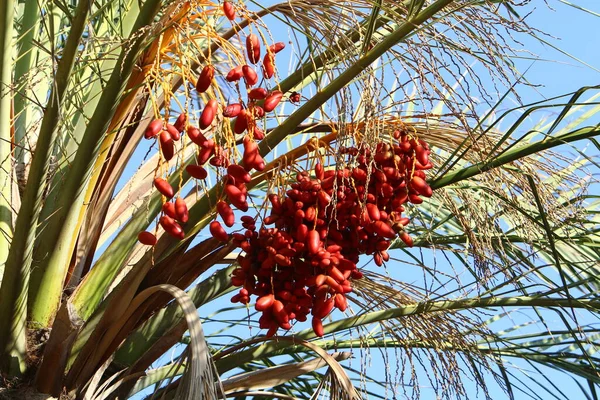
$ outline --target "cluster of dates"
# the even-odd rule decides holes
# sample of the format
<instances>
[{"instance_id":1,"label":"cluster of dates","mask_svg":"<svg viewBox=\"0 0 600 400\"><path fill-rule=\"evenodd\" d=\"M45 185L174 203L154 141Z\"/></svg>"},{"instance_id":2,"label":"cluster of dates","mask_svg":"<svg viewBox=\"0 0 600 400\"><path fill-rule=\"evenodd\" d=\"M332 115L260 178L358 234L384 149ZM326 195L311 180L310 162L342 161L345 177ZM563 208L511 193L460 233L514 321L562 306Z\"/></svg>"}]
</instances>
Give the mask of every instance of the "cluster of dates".
<instances>
[{"instance_id":1,"label":"cluster of dates","mask_svg":"<svg viewBox=\"0 0 600 400\"><path fill-rule=\"evenodd\" d=\"M432 190L425 180L425 170L431 168L429 146L422 140L411 138L405 133L394 131L395 144L379 143L372 152L367 146L343 148L339 150L353 162L351 167L325 171L320 163L315 166L313 178L306 172L297 173L295 182L282 198L274 194L270 194L271 214L264 219L264 226L257 232L253 218L242 222L246 232L233 234L235 242L246 253L238 257L239 268L233 271L232 284L243 288L232 298L232 302L249 303L251 294L257 296L255 308L262 313L259 322L261 328L268 329L267 335L274 335L279 328L290 329L292 320L305 321L311 313L313 329L318 336L324 335L322 320L335 308L345 312L347 305L346 294L352 290L351 279L359 279L363 276L356 266L360 254L372 255L377 266L389 259L388 249L392 240L398 237L408 246L412 246L412 239L404 229L410 220L402 215L405 203L420 204L422 197L432 196Z\"/></svg>"},{"instance_id":2,"label":"cluster of dates","mask_svg":"<svg viewBox=\"0 0 600 400\"><path fill-rule=\"evenodd\" d=\"M404 229L410 220L402 215L405 203L420 204L423 197L432 196L432 190L426 182L425 170L431 168L429 146L423 140L415 138L404 131L396 130L390 143L382 142L373 147L362 145L338 149L347 159L346 167L325 171L321 164L316 165L312 176L306 172L297 173L296 180L283 196L269 195L272 213L263 220L264 225L258 229L254 217L242 216L243 233L237 232L230 235L218 220L211 222L209 229L213 237L225 243L232 239L244 252L238 259L239 267L232 274L232 284L241 288L231 302L249 304L252 296L256 296L255 309L262 313L258 323L271 337L280 329L290 329L293 321L306 321L311 314L313 329L318 336L324 335L322 320L335 308L343 312L348 307L346 294L352 291L351 281L363 277L357 266L361 254L371 255L378 266L389 260L388 249L394 239L399 238L408 246L412 246L412 239ZM214 98L207 100L196 127L191 126L184 112L171 124L162 119L152 120L145 132L146 139L157 139L164 160L169 161L176 155L176 145L184 133L198 146L197 164L185 167L191 177L202 180L208 176L206 163L223 172L223 196L215 207L225 226L231 228L237 222L232 206L243 212L248 211L247 188L252 170L261 171L266 167L256 144L265 137L259 124L266 114L274 110L285 96L280 90L268 90L263 84L275 75L275 55L286 46L279 42L266 47L266 54L261 59L261 45L258 35L250 34L246 38L246 64L234 67L224 76L225 80L235 85L245 98L236 103L221 105ZM166 199L159 222L167 234L181 240L186 236L183 227L189 217L185 200L175 196L175 191L165 179L156 177L153 185ZM230 124L234 135L243 135L243 156L239 163L232 161L232 150L204 136L214 125L218 115ZM211 64L202 69L195 85L198 94L206 93L214 82L216 70ZM157 240L152 232L140 232L138 238L142 244L154 246ZM236 18L234 5L224 1L223 14L232 21ZM300 94L293 92L286 97L293 103L300 102ZM261 79L256 70L262 71Z\"/></svg>"},{"instance_id":3,"label":"cluster of dates","mask_svg":"<svg viewBox=\"0 0 600 400\"><path fill-rule=\"evenodd\" d=\"M176 155L175 146L185 131L191 141L198 146L197 165L187 165L186 170L191 177L202 180L208 176L205 163L226 169L224 192L230 203L242 211L248 211L246 183L250 181L248 172L252 170L263 171L265 163L258 151L257 141L264 139L264 130L257 124L266 114L274 110L283 98L283 93L278 90L270 91L263 87L255 87L259 82L259 76L256 71L250 64L260 64L264 83L273 77L275 72L275 55L286 47L283 42L277 42L267 47L265 55L261 63L261 44L258 36L250 33L246 38L246 58L249 64L236 66L226 74L225 80L238 86L243 80L247 100L220 106L216 99L208 99L199 119L198 127L189 125L187 114L181 113L172 125L162 119L154 119L146 129L144 135L146 139L158 139L159 147L164 160L169 161ZM168 234L180 240L186 236L182 226L188 219L188 212L185 200L178 198L171 202L175 192L166 180L159 177L154 179L154 186L167 200L163 207L159 223ZM217 144L214 139L207 139L205 134L214 125L217 114L230 120L234 134L244 134L243 142L244 152L241 165L231 163L230 150ZM207 65L202 69L196 82L195 88L198 93L205 93L214 82L216 69L211 65ZM233 212L227 202L221 201L217 206L227 226L232 227ZM221 240L227 240L228 235L218 221L214 221L210 227L211 234ZM144 244L154 246L157 240L154 234L146 231L138 234L139 241ZM223 6L224 15L231 20L235 19L235 10L233 4L226 1ZM301 98L299 93L293 92L288 95L289 101L297 103Z\"/></svg>"}]
</instances>

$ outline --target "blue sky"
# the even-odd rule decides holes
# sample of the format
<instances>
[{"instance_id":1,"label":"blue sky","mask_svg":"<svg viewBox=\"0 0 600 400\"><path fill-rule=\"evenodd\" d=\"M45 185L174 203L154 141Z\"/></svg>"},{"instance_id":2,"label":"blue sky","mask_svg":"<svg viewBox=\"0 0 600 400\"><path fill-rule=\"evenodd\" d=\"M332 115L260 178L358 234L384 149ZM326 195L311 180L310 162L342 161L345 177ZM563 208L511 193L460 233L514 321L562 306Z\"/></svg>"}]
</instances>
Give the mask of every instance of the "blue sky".
<instances>
[{"instance_id":1,"label":"blue sky","mask_svg":"<svg viewBox=\"0 0 600 400\"><path fill-rule=\"evenodd\" d=\"M600 41L600 31L597 26L600 21L600 3L596 0L573 0L578 6L596 13L596 16L574 8L560 1L554 0L548 2L549 6L543 1L532 1L529 6L532 12L526 19L531 25L553 36L545 39L569 54L572 58L549 46L528 40L524 42L526 48L539 56L540 60L553 60L552 62L546 61L537 61L532 64L530 61L521 61L520 71L524 71L531 65L526 76L530 82L543 85L533 90L521 92L525 101L529 100L534 101L576 90L581 86L600 84L600 54L598 45Z\"/></svg>"}]
</instances>

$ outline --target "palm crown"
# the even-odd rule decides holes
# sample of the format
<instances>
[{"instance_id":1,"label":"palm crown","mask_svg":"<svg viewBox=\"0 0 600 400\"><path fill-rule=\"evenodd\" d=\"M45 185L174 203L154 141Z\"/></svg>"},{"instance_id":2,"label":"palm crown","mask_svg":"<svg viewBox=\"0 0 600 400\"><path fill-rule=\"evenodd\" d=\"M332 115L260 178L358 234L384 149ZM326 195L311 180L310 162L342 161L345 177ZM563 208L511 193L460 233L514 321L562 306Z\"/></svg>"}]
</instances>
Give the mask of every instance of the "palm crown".
<instances>
[{"instance_id":1,"label":"palm crown","mask_svg":"<svg viewBox=\"0 0 600 400\"><path fill-rule=\"evenodd\" d=\"M466 379L485 392L497 383L511 398L517 390L536 397L528 379L544 388L547 383L508 365L554 368L575 377L584 394L595 397L597 328L598 204L594 194L597 158L580 150L585 140L597 147L598 126L590 122L597 110L598 87L588 87L539 103L502 110L504 98L518 94L518 76L512 63L519 35L539 35L520 18L518 5L511 1L411 0L390 4L379 1L293 1L277 4L192 1L23 2L8 0L1 5L0 144L1 161L0 236L0 366L8 395L19 396L31 387L41 393L82 398L127 398L153 385L165 397L309 398L326 392L332 398L420 396L422 385L432 385L438 397L466 397L471 389ZM377 348L382 351L386 379L372 376L365 362ZM528 127L528 119L538 111L554 112L552 120ZM163 353L183 345L177 360L164 362ZM474 96L491 105L484 113ZM570 398L557 387L551 395ZM506 93L498 99L493 93L499 87Z\"/></svg>"}]
</instances>

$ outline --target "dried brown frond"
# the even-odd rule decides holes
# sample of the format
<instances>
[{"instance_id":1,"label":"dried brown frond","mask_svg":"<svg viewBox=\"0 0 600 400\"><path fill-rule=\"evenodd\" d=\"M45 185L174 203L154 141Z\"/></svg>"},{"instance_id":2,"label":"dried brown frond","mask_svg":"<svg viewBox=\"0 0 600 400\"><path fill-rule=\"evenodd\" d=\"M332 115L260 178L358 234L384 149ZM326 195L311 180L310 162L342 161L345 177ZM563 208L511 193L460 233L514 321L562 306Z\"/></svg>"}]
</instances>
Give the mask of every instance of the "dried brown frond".
<instances>
[{"instance_id":1,"label":"dried brown frond","mask_svg":"<svg viewBox=\"0 0 600 400\"><path fill-rule=\"evenodd\" d=\"M485 284L500 266L515 263L506 253L518 250L533 255L542 247L546 251L550 251L546 244L548 235L540 216L544 214L552 230L561 238L568 231L576 234L577 228L569 221L585 219L582 201L567 201L583 194L594 180L590 177L582 179L578 170L565 168L569 161L563 156L551 151L545 151L533 156L528 156L482 173L462 183L438 189L434 192L434 198L437 202L426 209L413 209L412 214L428 232L423 239L426 243L436 232L428 229L448 211L462 232L455 233L467 235L470 254L473 258L481 279L480 284ZM491 160L494 156L487 146L481 146L479 151L466 155L459 165L463 166L482 160ZM520 265L515 265L510 273L518 275ZM506 148L508 144L500 147L500 151ZM529 180L534 182L533 188ZM537 194L540 204L536 201Z\"/></svg>"},{"instance_id":2,"label":"dried brown frond","mask_svg":"<svg viewBox=\"0 0 600 400\"><path fill-rule=\"evenodd\" d=\"M417 399L420 395L420 388L424 383L420 382L424 375L439 398L459 398L467 395L462 379L474 377L478 386L486 393L486 384L481 378L482 374L491 372L492 364L488 358L478 350L476 342L479 337L473 333L483 330L481 324L472 318L457 312L426 312L419 314L380 322L380 330L371 333L365 329L360 333L369 352L367 340L371 338L385 341L389 351L393 348L397 365L386 365L386 380L396 395L396 390L403 390L403 396ZM353 282L355 295L348 297L364 312L390 309L429 300L431 296L415 286L392 279L391 277L364 270L364 278ZM394 377L390 371L395 369Z\"/></svg>"}]
</instances>

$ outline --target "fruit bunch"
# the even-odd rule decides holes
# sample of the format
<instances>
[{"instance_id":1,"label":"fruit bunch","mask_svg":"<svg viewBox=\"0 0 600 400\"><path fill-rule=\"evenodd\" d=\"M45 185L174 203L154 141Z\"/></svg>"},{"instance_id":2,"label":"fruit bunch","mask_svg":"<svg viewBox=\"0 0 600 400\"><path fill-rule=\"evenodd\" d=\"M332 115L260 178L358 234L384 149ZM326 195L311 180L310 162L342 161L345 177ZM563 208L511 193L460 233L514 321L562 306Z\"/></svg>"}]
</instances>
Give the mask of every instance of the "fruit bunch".
<instances>
[{"instance_id":1,"label":"fruit bunch","mask_svg":"<svg viewBox=\"0 0 600 400\"><path fill-rule=\"evenodd\" d=\"M274 335L279 328L290 329L292 320L305 321L310 312L315 333L320 336L324 334L322 320L335 308L345 312L347 305L346 293L352 291L351 280L363 277L356 264L360 254L372 255L377 266L389 259L388 249L392 240L399 236L407 246L412 246L412 240L404 228L409 222L409 218L401 216L406 202L417 204L422 202L421 196L429 197L433 192L426 182L424 171L432 167L429 158L430 151L427 143L400 131L394 132L395 144L378 143L373 150L364 145L339 149L348 158L346 167L335 170L324 170L321 164L316 164L313 178L306 172L300 172L283 197L270 194L271 214L264 219L264 226L257 232L254 219L247 217L243 224L246 229L245 234L233 233L234 242L246 253L238 257L239 268L233 271L232 285L244 287L232 298L232 302L249 303L251 294L257 296L255 308L262 313L259 322L261 328L269 329L267 335Z\"/></svg>"},{"instance_id":2,"label":"fruit bunch","mask_svg":"<svg viewBox=\"0 0 600 400\"><path fill-rule=\"evenodd\" d=\"M224 178L224 196L228 201L226 202L222 200L217 203L217 211L227 226L232 227L235 221L233 211L229 203L245 213L249 208L247 200L247 189L246 185L251 179L249 172L254 169L261 172L265 167L265 163L260 155L257 142L247 134L243 139L243 150L242 164L235 164L230 161L228 150L216 145L212 139L206 139L200 130L194 127L188 127L187 132L190 137L199 147L196 165L189 165L185 168L189 175L197 179L204 179L209 175L203 165L207 162L211 165L225 170ZM168 234L180 240L184 239L185 233L180 223L187 222L189 215L186 202L179 196L174 203L167 201L174 197L175 192L171 185L163 178L157 177L154 181L154 187L167 199L162 208L163 215L159 218L159 223ZM216 238L222 241L228 241L228 235L218 221L213 221L210 226L210 232ZM141 243L152 246L156 245L156 238L151 232L142 232L137 236Z\"/></svg>"},{"instance_id":3,"label":"fruit bunch","mask_svg":"<svg viewBox=\"0 0 600 400\"><path fill-rule=\"evenodd\" d=\"M160 147L161 153L166 161L171 160L175 153L175 142L180 140L182 131L183 131L186 123L186 114L181 114L177 119L173 125L166 123L159 119L152 121L147 128L144 135L148 139L159 138ZM177 197L174 202L168 202L164 203L162 208L163 214L158 221L166 232L172 236L181 240L185 235L180 223L186 223L189 217L188 209L184 199ZM168 200L174 198L175 192L171 185L164 179L157 177L153 182L156 189ZM150 232L140 232L137 239L143 244L151 246L155 245L157 241L156 236Z\"/></svg>"},{"instance_id":4,"label":"fruit bunch","mask_svg":"<svg viewBox=\"0 0 600 400\"><path fill-rule=\"evenodd\" d=\"M264 169L265 163L258 151L257 141L264 139L264 131L257 123L268 113L273 111L282 100L284 94L278 90L269 91L264 87L255 87L259 82L259 76L254 68L250 64L261 64L263 83L273 78L275 71L275 55L286 47L283 42L277 42L267 47L265 55L261 63L261 44L258 36L250 33L246 39L246 58L249 64L236 66L226 74L225 80L235 85L239 89L240 81L245 85L246 100L222 106L212 97L206 103L199 118L198 127L189 125L187 114L181 113L172 125L158 117L150 123L144 133L145 139L158 139L159 148L164 160L169 162L176 153L175 145L185 132L191 141L198 146L197 165L187 165L186 170L191 177L202 180L208 176L208 171L204 168L207 162L214 167L226 169L224 192L229 202L242 211L248 211L246 196L247 190L245 184L249 182L249 172L253 169L260 171ZM231 149L216 143L215 138L207 139L206 134L213 129L217 115L221 115L234 128L230 142L235 142L234 135L245 134L243 139L244 153L240 165L231 161ZM180 240L186 236L181 225L188 220L188 212L184 200L179 198L174 203L166 202L163 206L163 214L158 221L168 234ZM212 65L206 65L201 71L195 85L198 94L207 92L214 82L216 70ZM154 187L168 200L172 198L175 192L168 182L161 178L155 178ZM220 201L217 207L227 226L233 226L233 211L227 202ZM210 226L211 233L218 239L225 241L229 238L219 222L215 221ZM152 232L140 232L138 240L145 245L154 246L158 240ZM234 5L226 1L223 6L223 14L232 21L236 18ZM294 92L289 95L289 100L295 103L300 102L300 95Z\"/></svg>"},{"instance_id":5,"label":"fruit bunch","mask_svg":"<svg viewBox=\"0 0 600 400\"><path fill-rule=\"evenodd\" d=\"M205 102L196 126L191 125L187 113L181 113L171 125L168 117L158 117L149 124L144 135L146 139L157 140L162 157L160 163L174 159L177 144L185 134L197 147L197 164L185 167L192 178L203 180L208 176L207 163L222 177L223 189L215 208L223 223L213 220L209 225L210 235L224 243L232 239L243 251L231 279L234 286L242 287L232 299L234 303L249 304L252 295L257 297L255 308L262 313L259 323L272 337L279 328L290 329L293 321L306 321L310 313L314 332L320 336L324 335L322 320L335 308L345 312L347 306L346 294L352 291L351 281L363 277L357 266L361 254L372 255L377 266L390 259L387 250L397 236L408 246L412 246L412 239L404 229L410 220L402 214L406 203L421 204L422 198L432 196L432 190L426 182L425 170L431 168L428 144L402 130L395 131L388 142L371 143L359 142L355 146L338 149L343 167L325 170L319 162L315 165L313 173L299 172L294 182L282 197L270 193L271 212L257 229L257 220L247 215L241 217L243 233L237 232L230 235L226 230L236 223L234 207L243 212L249 211L247 196L252 170L263 171L266 163L260 155L257 142L264 138L264 132L260 125L284 98L284 92L270 89L269 81L275 76L275 55L285 47L283 41L261 47L260 37L253 33L246 35L244 61L223 75L224 80L235 87L239 97L237 102L222 105L216 100L217 88L211 89L218 71L211 65L204 66L195 82L195 90ZM165 200L159 222L167 234L180 240L185 238L184 226L189 217L186 201L180 197L173 199L177 191L164 178L156 177L153 184ZM141 232L137 237L141 243L154 247L158 239L150 232ZM223 15L233 22L236 18L236 8L231 2L223 2ZM243 135L243 156L236 160L235 143L239 143L239 135ZM294 92L285 95L291 103L301 102L301 94Z\"/></svg>"},{"instance_id":6,"label":"fruit bunch","mask_svg":"<svg viewBox=\"0 0 600 400\"><path fill-rule=\"evenodd\" d=\"M255 87L259 82L259 76L254 67L248 64L236 66L226 74L225 80L238 86L243 81L246 91L246 102L232 103L224 106L221 112L223 117L232 119L233 133L242 134L247 130L256 141L264 138L264 131L256 123L268 113L274 110L283 98L283 93L278 90L269 91L266 87ZM274 75L274 55L286 47L283 42L278 42L267 47L266 54L261 65L263 79L262 83L271 79ZM251 34L246 37L246 47L247 59L250 64L256 64L260 61L261 47L258 35ZM211 126L215 117L219 112L219 106L215 99L211 99L207 103L200 117L199 125L201 129L206 129ZM203 68L197 81L196 87L197 93L203 93L209 89L215 76L215 70L212 65L208 65ZM291 93L291 101L297 102L298 98L297 93Z\"/></svg>"}]
</instances>

